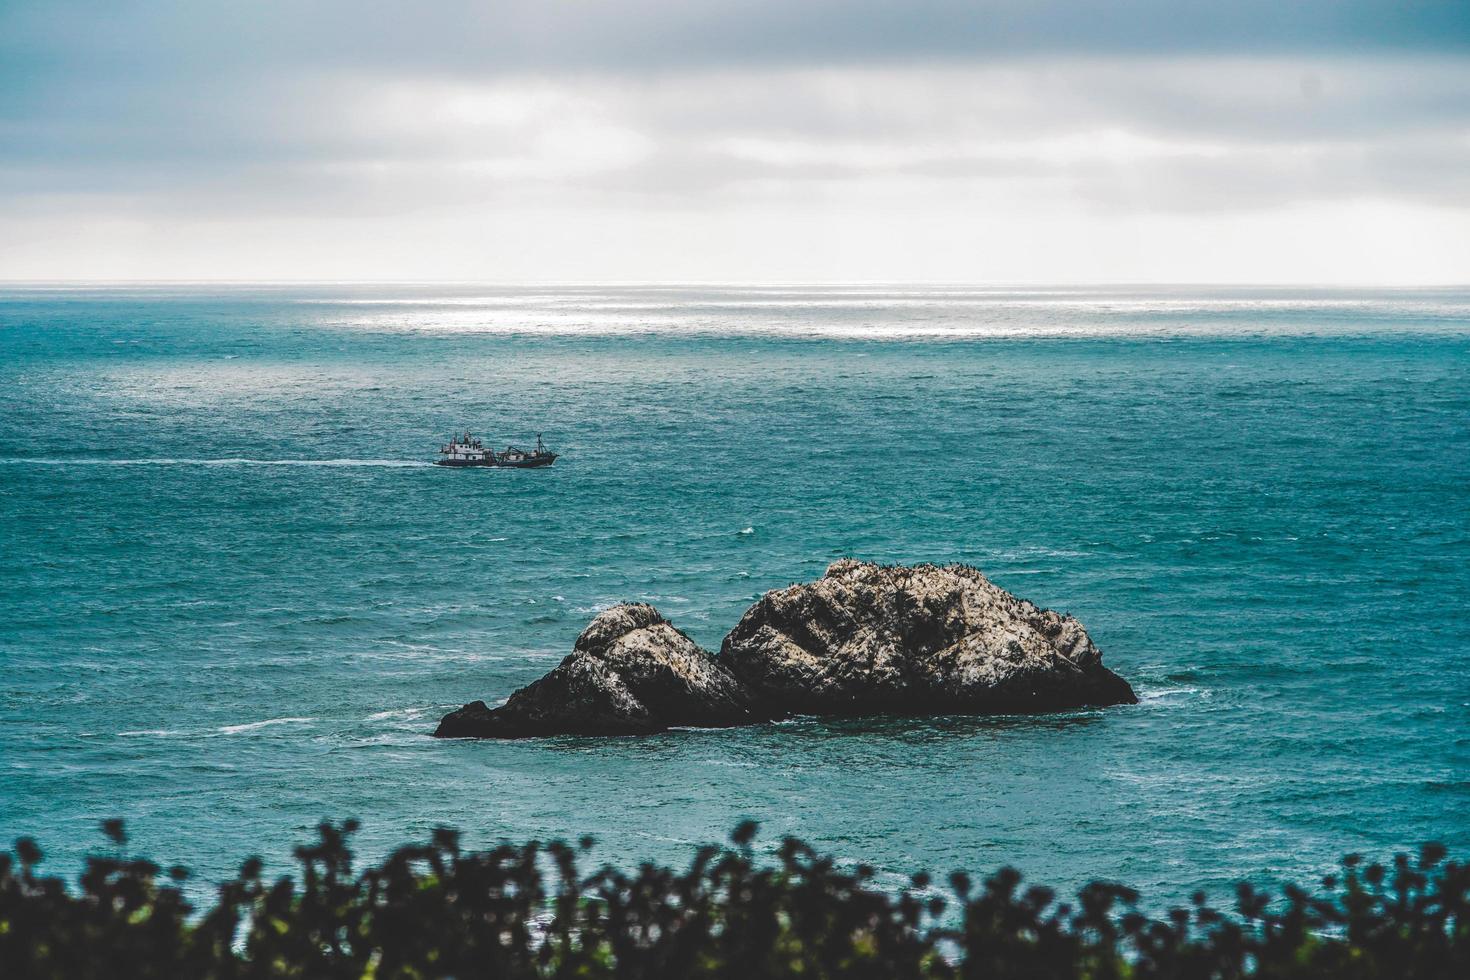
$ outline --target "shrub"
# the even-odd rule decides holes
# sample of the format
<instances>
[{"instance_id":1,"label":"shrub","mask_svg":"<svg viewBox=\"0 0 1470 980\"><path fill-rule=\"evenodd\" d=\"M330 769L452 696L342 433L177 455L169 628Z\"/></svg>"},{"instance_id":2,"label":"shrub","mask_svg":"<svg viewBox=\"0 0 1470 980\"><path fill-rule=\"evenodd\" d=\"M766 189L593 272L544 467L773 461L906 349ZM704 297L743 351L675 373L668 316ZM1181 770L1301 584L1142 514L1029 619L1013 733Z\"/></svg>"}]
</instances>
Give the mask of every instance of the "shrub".
<instances>
[{"instance_id":1,"label":"shrub","mask_svg":"<svg viewBox=\"0 0 1470 980\"><path fill-rule=\"evenodd\" d=\"M1470 937L1466 914L1470 872L1435 845L1385 866L1347 857L1342 872L1313 892L1288 887L1278 900L1242 883L1230 911L1213 909L1202 894L1158 917L1143 912L1133 889L1095 882L1066 903L1007 868L978 884L957 872L942 890L924 873L896 893L876 887L870 867L845 870L797 840L785 839L771 859L754 857L754 824L739 825L728 848L703 848L683 872L647 863L631 874L606 866L584 877L577 865L593 842L511 845L475 852L462 850L456 832L440 829L427 844L401 848L381 863L355 874L348 842L357 825L322 823L316 843L296 849L300 877L265 881L260 859L250 858L198 915L180 888L188 871L120 857L90 857L73 893L59 878L38 876L41 850L28 838L0 857L0 975L7 977L281 977L730 978L1295 977L1395 978L1470 977ZM120 821L103 824L121 854L126 838Z\"/></svg>"}]
</instances>

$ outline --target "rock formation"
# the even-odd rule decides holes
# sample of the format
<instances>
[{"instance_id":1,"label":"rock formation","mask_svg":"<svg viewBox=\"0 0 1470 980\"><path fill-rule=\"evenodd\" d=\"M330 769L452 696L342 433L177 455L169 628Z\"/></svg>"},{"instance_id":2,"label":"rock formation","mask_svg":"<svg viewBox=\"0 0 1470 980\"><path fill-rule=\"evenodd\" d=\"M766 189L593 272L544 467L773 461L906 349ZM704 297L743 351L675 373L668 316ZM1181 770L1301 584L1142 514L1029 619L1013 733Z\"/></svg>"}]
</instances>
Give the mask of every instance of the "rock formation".
<instances>
[{"instance_id":1,"label":"rock formation","mask_svg":"<svg viewBox=\"0 0 1470 980\"><path fill-rule=\"evenodd\" d=\"M648 604L623 604L600 613L576 640L573 653L543 678L513 693L505 705L492 709L480 700L444 716L435 734L442 737L520 737L557 734L611 735L652 733L674 726L724 727L765 720L765 715L753 709L746 689L711 655L671 625Z\"/></svg>"},{"instance_id":2,"label":"rock formation","mask_svg":"<svg viewBox=\"0 0 1470 980\"><path fill-rule=\"evenodd\" d=\"M964 566L883 566L846 559L833 563L819 581L767 592L745 615L723 643L719 660L762 701L781 711L800 714L931 713L991 713L1030 712L1137 702L1129 683L1101 665L1101 655L1077 620L1019 599L991 583L978 570Z\"/></svg>"},{"instance_id":3,"label":"rock formation","mask_svg":"<svg viewBox=\"0 0 1470 980\"><path fill-rule=\"evenodd\" d=\"M676 726L728 727L797 714L832 715L1036 712L1137 702L1129 683L1103 666L1100 653L1078 621L1012 596L968 566L882 566L845 559L832 564L820 580L769 592L747 611L714 657L672 626L651 605L626 603L599 614L578 638L572 654L546 676L513 694L504 706L492 709L479 700L443 717L436 736L509 738L559 734L646 734Z\"/></svg>"}]
</instances>

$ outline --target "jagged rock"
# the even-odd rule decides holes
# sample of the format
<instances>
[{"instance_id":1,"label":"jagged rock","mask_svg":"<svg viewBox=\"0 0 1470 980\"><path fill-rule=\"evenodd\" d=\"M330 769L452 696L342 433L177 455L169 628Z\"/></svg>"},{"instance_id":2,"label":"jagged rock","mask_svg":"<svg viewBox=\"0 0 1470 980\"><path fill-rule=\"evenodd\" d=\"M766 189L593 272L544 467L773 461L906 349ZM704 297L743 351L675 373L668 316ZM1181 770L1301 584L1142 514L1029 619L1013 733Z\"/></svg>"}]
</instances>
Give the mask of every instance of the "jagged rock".
<instances>
[{"instance_id":1,"label":"jagged rock","mask_svg":"<svg viewBox=\"0 0 1470 980\"><path fill-rule=\"evenodd\" d=\"M1138 700L1127 682L1102 665L1101 656L1079 621L1019 599L991 583L978 570L964 566L883 566L846 559L833 563L819 581L765 593L723 642L719 660L773 710L801 714L930 713L1001 713L1048 711L1094 705L1131 704Z\"/></svg>"},{"instance_id":2,"label":"jagged rock","mask_svg":"<svg viewBox=\"0 0 1470 980\"><path fill-rule=\"evenodd\" d=\"M573 653L543 678L513 693L505 705L492 709L480 700L444 716L434 735L442 737L510 738L562 734L647 734L674 726L723 727L756 722L768 717L753 708L747 690L711 655L671 625L648 604L622 604L600 613L576 640Z\"/></svg>"}]
</instances>

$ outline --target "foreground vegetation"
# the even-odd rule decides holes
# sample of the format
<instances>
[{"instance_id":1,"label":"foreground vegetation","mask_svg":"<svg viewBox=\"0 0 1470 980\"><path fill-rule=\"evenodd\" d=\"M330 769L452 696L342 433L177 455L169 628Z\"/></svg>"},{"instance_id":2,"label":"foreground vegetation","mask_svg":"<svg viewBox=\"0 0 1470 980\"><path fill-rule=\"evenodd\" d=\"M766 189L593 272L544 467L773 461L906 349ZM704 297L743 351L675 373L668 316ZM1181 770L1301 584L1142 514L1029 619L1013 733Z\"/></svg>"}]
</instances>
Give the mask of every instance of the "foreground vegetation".
<instances>
[{"instance_id":1,"label":"foreground vegetation","mask_svg":"<svg viewBox=\"0 0 1470 980\"><path fill-rule=\"evenodd\" d=\"M1415 860L1401 855L1387 868L1348 857L1342 872L1311 893L1289 887L1277 900L1242 883L1229 910L1212 909L1202 895L1158 918L1139 911L1137 893L1116 884L1092 883L1067 902L1007 869L978 884L956 872L943 888L922 873L897 895L875 887L870 867L845 871L796 840L784 840L773 860L756 859L751 848L755 825L737 827L731 847L703 849L685 872L649 865L630 875L608 867L584 876L576 865L592 843L502 846L486 852L461 851L455 832L437 831L429 845L402 848L378 865L355 874L347 841L356 824L321 825L318 843L297 849L300 877L265 881L259 859L249 859L208 908L195 914L180 888L188 872L121 857L91 857L75 892L59 878L39 876L40 850L26 838L0 859L0 974L9 977L522 977L695 978L1324 977L1371 978L1470 977L1470 869L1428 845ZM120 821L103 825L121 854L126 842Z\"/></svg>"}]
</instances>

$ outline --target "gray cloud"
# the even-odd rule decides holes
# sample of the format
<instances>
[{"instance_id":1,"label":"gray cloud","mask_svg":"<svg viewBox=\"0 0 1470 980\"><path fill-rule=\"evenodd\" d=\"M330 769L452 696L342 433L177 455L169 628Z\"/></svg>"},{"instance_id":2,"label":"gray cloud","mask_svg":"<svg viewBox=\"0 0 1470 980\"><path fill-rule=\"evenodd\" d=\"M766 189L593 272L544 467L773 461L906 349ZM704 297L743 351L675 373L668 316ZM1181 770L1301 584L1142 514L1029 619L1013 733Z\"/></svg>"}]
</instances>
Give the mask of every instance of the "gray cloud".
<instances>
[{"instance_id":1,"label":"gray cloud","mask_svg":"<svg viewBox=\"0 0 1470 980\"><path fill-rule=\"evenodd\" d=\"M1326 58L1392 54L1470 53L1470 4L1462 0L895 0L624 0L619 3L519 0L406 3L395 0L258 0L252 4L186 0L11 0L0 6L0 125L50 120L57 128L101 126L120 121L189 125L221 98L284 106L283 89L310 88L321 77L402 76L464 79L588 73L635 78L692 71L894 66L961 66L1028 57L1088 58L1217 56Z\"/></svg>"},{"instance_id":2,"label":"gray cloud","mask_svg":"<svg viewBox=\"0 0 1470 980\"><path fill-rule=\"evenodd\" d=\"M396 69L494 72L585 68L639 73L658 68L867 64L1025 54L1358 53L1389 50L1463 51L1470 47L1470 7L1461 0L1059 0L629 0L618 3L518 0L404 3L393 0L260 0L248 4L183 0L29 0L7 3L0 46L13 70L42 72L85 59L99 70L174 71L186 66L216 72L230 67L310 63Z\"/></svg>"},{"instance_id":3,"label":"gray cloud","mask_svg":"<svg viewBox=\"0 0 1470 980\"><path fill-rule=\"evenodd\" d=\"M189 210L250 206L266 209L417 206L454 201L621 198L686 205L700 197L770 199L808 194L821 182L904 177L934 181L1012 180L1096 205L1201 209L1263 206L1290 200L1367 194L1467 205L1462 169L1470 143L1470 61L1447 57L1380 56L1376 58L1024 59L975 66L693 71L648 78L601 75L474 77L343 74L272 80L250 88L161 86L139 101L102 91L67 114L14 123L0 160L0 185L15 193L101 193L157 199L152 206Z\"/></svg>"},{"instance_id":4,"label":"gray cloud","mask_svg":"<svg viewBox=\"0 0 1470 980\"><path fill-rule=\"evenodd\" d=\"M436 3L258 2L11 2L0 5L0 213L60 226L93 217L154 222L407 214L479 208L697 212L722 208L861 207L864 200L964 201L1115 214L1269 209L1320 201L1391 200L1442 208L1470 208L1470 4L1462 0L1282 0L1085 2L1081 0L811 0Z\"/></svg>"}]
</instances>

